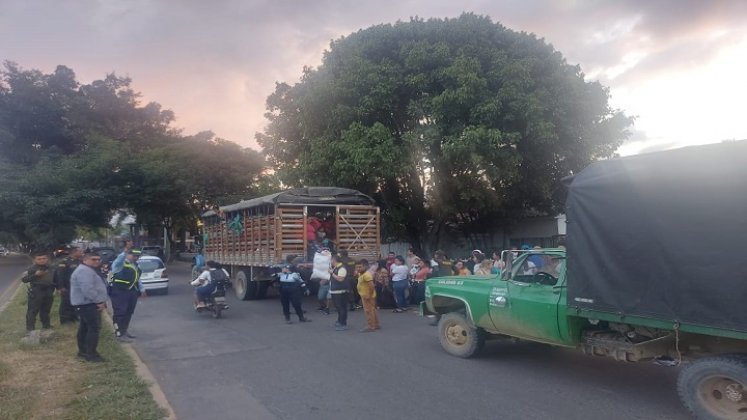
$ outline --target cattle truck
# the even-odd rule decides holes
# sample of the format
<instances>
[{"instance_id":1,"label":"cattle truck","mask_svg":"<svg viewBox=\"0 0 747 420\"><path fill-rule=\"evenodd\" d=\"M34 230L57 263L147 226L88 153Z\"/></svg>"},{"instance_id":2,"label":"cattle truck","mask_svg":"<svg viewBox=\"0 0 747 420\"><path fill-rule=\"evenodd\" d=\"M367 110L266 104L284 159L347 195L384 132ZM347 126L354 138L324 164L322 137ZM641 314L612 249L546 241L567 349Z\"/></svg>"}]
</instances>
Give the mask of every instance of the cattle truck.
<instances>
[{"instance_id":1,"label":"cattle truck","mask_svg":"<svg viewBox=\"0 0 747 420\"><path fill-rule=\"evenodd\" d=\"M292 189L265 196L242 201L206 212L202 216L205 242L203 250L206 260L215 260L230 271L234 293L241 300L254 300L264 298L273 280L279 264L292 260L301 267L309 267L314 255L310 252L315 227L325 227L334 250L347 250L350 258L357 260L363 258L373 261L380 257L380 211L372 198L356 190L333 187L308 187ZM310 271L302 269L302 274L307 281Z\"/></svg>"}]
</instances>

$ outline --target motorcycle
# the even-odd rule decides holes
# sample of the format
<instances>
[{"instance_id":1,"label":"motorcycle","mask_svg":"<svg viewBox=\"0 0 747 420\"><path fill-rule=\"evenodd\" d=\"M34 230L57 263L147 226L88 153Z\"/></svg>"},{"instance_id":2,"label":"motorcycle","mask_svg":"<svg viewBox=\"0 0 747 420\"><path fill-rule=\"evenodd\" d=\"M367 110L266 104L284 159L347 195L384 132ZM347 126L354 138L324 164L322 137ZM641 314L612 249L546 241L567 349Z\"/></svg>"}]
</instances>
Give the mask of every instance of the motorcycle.
<instances>
[{"instance_id":1,"label":"motorcycle","mask_svg":"<svg viewBox=\"0 0 747 420\"><path fill-rule=\"evenodd\" d=\"M229 309L229 306L226 301L226 290L227 286L224 284L218 284L215 290L208 298L204 300L204 307L195 308L198 313L205 312L210 312L213 317L217 319L222 317L222 312Z\"/></svg>"}]
</instances>

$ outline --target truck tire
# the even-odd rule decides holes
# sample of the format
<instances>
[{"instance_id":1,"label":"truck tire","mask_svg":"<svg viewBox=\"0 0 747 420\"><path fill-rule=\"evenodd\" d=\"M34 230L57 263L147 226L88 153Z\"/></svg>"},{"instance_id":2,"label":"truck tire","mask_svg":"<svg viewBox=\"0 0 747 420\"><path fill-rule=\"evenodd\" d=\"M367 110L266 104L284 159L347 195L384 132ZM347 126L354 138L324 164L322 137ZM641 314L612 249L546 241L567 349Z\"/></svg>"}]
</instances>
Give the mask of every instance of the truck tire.
<instances>
[{"instance_id":1,"label":"truck tire","mask_svg":"<svg viewBox=\"0 0 747 420\"><path fill-rule=\"evenodd\" d=\"M747 419L747 355L739 354L731 354L703 358L696 360L680 372L677 382L678 393L682 403L697 419Z\"/></svg>"},{"instance_id":2,"label":"truck tire","mask_svg":"<svg viewBox=\"0 0 747 420\"><path fill-rule=\"evenodd\" d=\"M440 319L438 326L439 330L439 339L442 346L447 352L453 355L464 358L469 358L477 354L484 345L485 341L483 332L477 329L465 315L461 313L452 312L444 315Z\"/></svg>"},{"instance_id":3,"label":"truck tire","mask_svg":"<svg viewBox=\"0 0 747 420\"><path fill-rule=\"evenodd\" d=\"M252 281L250 269L240 269L237 273L233 287L237 298L241 300L253 300L260 299L264 296L259 297L260 283L265 283L263 282Z\"/></svg>"}]
</instances>

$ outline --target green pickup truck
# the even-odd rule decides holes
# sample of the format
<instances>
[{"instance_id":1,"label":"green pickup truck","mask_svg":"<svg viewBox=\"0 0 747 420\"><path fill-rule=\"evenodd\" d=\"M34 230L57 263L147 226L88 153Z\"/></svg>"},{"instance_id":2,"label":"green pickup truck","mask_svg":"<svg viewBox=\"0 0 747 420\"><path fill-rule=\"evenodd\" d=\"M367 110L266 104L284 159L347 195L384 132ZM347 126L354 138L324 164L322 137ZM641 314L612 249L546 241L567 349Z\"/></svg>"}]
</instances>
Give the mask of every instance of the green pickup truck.
<instances>
[{"instance_id":1,"label":"green pickup truck","mask_svg":"<svg viewBox=\"0 0 747 420\"><path fill-rule=\"evenodd\" d=\"M683 403L697 419L747 419L747 257L743 248L747 238L747 140L634 156L595 163L568 180L566 248L503 253L507 266L499 276L438 277L427 281L423 313L439 316L438 331L442 348L457 357L472 357L491 339L527 340L581 350L585 354L610 357L623 362L655 361L668 367L684 363L676 388Z\"/></svg>"}]
</instances>

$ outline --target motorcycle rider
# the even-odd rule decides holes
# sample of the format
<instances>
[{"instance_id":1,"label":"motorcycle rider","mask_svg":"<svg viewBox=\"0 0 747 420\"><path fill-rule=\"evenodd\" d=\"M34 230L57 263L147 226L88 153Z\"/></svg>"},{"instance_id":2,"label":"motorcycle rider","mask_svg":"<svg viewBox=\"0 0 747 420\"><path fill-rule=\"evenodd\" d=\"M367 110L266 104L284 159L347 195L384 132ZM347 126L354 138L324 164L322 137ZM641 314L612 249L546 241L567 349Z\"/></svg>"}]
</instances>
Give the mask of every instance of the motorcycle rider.
<instances>
[{"instance_id":1,"label":"motorcycle rider","mask_svg":"<svg viewBox=\"0 0 747 420\"><path fill-rule=\"evenodd\" d=\"M211 260L204 263L207 269L201 272L190 284L194 286L197 286L195 290L194 301L195 309L198 310L206 307L205 300L216 290L216 282L214 282L212 273L215 273L218 268L218 264L215 261Z\"/></svg>"}]
</instances>

